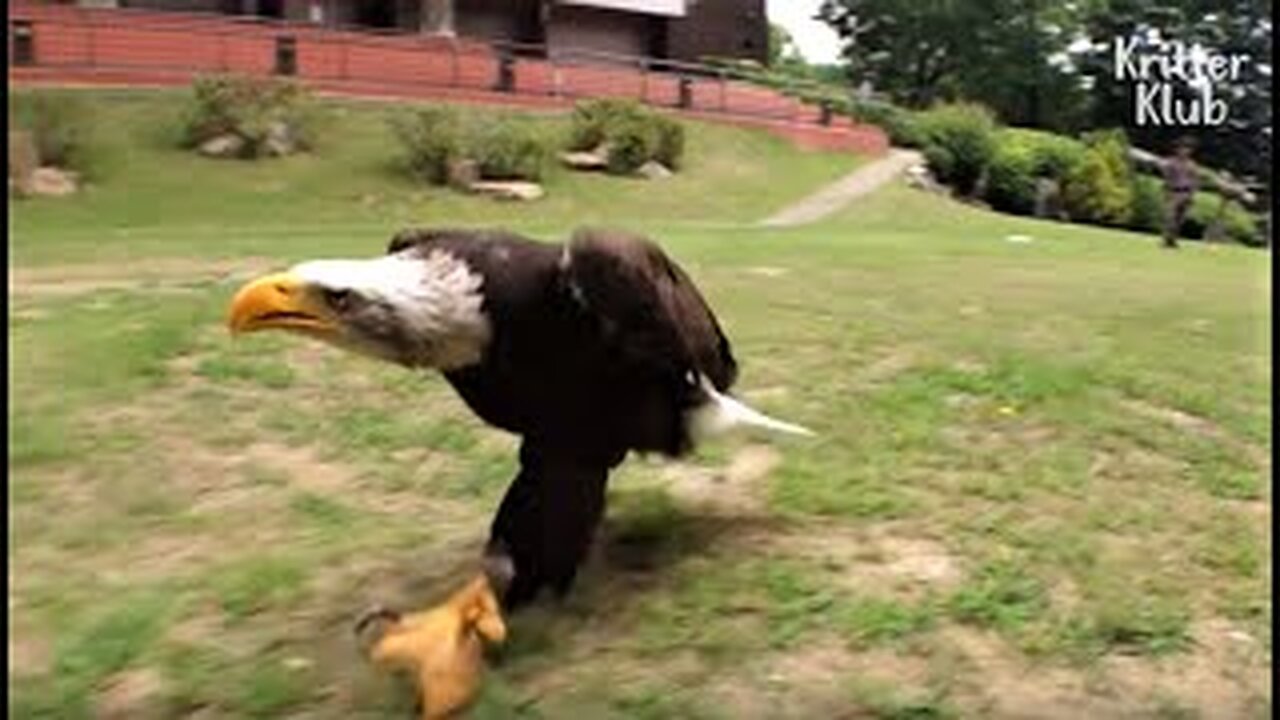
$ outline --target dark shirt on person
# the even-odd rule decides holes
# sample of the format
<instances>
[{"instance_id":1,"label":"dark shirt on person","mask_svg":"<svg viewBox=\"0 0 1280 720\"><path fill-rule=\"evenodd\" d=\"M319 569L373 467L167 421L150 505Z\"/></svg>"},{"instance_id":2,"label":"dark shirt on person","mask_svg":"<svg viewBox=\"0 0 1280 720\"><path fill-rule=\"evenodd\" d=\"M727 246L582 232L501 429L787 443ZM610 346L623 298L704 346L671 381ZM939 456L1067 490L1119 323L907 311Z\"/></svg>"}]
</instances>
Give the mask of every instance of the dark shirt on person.
<instances>
[{"instance_id":1,"label":"dark shirt on person","mask_svg":"<svg viewBox=\"0 0 1280 720\"><path fill-rule=\"evenodd\" d=\"M1197 189L1197 178L1194 166L1190 161L1174 158L1167 162L1164 171L1165 188L1168 192L1180 194L1191 194Z\"/></svg>"}]
</instances>

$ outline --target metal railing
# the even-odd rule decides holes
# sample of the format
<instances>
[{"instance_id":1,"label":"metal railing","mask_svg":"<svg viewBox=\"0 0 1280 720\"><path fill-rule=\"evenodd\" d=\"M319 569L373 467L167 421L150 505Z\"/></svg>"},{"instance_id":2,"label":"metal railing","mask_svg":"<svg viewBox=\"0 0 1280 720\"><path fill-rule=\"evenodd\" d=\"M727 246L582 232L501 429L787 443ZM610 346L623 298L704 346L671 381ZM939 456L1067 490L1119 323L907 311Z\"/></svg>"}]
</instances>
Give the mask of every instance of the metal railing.
<instances>
[{"instance_id":1,"label":"metal railing","mask_svg":"<svg viewBox=\"0 0 1280 720\"><path fill-rule=\"evenodd\" d=\"M429 35L407 31L318 24L279 19L202 13L93 8L25 2L10 5L10 63L18 67L190 75L213 72L277 73L305 80L350 83L411 91L437 89L497 92L520 96L566 99L609 96L635 99L651 105L738 116L823 124L834 122L829 103L815 107L791 96L806 93L830 94L831 88L797 78L781 89L761 86L758 75L728 67L582 49Z\"/></svg>"}]
</instances>

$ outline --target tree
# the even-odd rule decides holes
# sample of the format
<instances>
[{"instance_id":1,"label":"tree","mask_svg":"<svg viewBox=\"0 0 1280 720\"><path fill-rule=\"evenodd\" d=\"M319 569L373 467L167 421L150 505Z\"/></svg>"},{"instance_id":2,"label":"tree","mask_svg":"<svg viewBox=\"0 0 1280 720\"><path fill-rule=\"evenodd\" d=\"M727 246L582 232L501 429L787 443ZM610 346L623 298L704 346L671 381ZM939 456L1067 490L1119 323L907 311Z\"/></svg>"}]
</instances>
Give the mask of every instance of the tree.
<instances>
[{"instance_id":1,"label":"tree","mask_svg":"<svg viewBox=\"0 0 1280 720\"><path fill-rule=\"evenodd\" d=\"M971 99L991 106L1002 119L1013 124L1060 128L1070 124L1073 109L1083 103L1083 96L1068 69L1052 61L1064 55L1076 17L1073 4L1033 0L825 0L818 13L842 38L851 78L856 84L866 80L901 104L923 108L939 100Z\"/></svg>"},{"instance_id":2,"label":"tree","mask_svg":"<svg viewBox=\"0 0 1280 720\"><path fill-rule=\"evenodd\" d=\"M945 94L962 62L967 50L963 29L973 18L970 14L971 4L952 0L824 0L817 17L829 24L844 41L843 55L847 61L851 79L856 83L868 81L876 88L890 94L895 100L914 107L926 106Z\"/></svg>"},{"instance_id":3,"label":"tree","mask_svg":"<svg viewBox=\"0 0 1280 720\"><path fill-rule=\"evenodd\" d=\"M1211 164L1261 184L1263 195L1270 195L1272 126L1270 57L1272 36L1271 4L1260 0L1092 0L1083 6L1082 34L1093 42L1074 57L1090 89L1088 124L1096 127L1125 126L1135 145L1162 153L1179 136L1188 135L1195 139L1199 158L1211 160ZM1113 45L1117 40L1145 39L1149 48L1157 41L1178 40L1188 45L1199 44L1213 53L1247 55L1250 61L1241 78L1216 87L1215 92L1228 102L1229 112L1226 125L1189 127L1137 126L1135 120L1134 82L1115 79ZM1177 82L1171 87L1178 97L1188 98L1196 94L1190 87Z\"/></svg>"},{"instance_id":4,"label":"tree","mask_svg":"<svg viewBox=\"0 0 1280 720\"><path fill-rule=\"evenodd\" d=\"M806 63L791 35L783 26L770 22L769 31L768 64L770 68L783 71L800 69L805 67Z\"/></svg>"},{"instance_id":5,"label":"tree","mask_svg":"<svg viewBox=\"0 0 1280 720\"><path fill-rule=\"evenodd\" d=\"M1091 129L1123 128L1136 146L1163 153L1175 137L1190 133L1198 142L1198 157L1232 173L1257 180L1269 196L1271 145L1271 4L1262 0L953 0L824 0L818 15L842 37L849 79L856 85L865 81L900 104L921 109L941 100L970 100L989 105L1005 123L1073 133ZM1230 108L1226 126L1170 127L1137 126L1134 109L1135 82L1115 78L1114 42L1136 38L1143 40L1177 39L1221 54L1241 53L1252 58L1246 76L1220 89ZM1181 97L1193 95L1192 87L1175 87Z\"/></svg>"}]
</instances>

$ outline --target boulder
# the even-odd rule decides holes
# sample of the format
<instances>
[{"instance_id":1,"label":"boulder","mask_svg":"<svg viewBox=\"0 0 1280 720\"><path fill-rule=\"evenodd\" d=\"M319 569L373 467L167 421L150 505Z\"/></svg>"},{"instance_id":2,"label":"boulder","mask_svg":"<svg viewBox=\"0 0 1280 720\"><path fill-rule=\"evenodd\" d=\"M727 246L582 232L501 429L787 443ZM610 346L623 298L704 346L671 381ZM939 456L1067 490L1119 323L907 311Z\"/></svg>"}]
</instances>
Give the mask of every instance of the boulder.
<instances>
[{"instance_id":1,"label":"boulder","mask_svg":"<svg viewBox=\"0 0 1280 720\"><path fill-rule=\"evenodd\" d=\"M293 154L296 150L296 143L292 132L286 123L279 121L274 121L268 126L266 135L263 142L263 148L266 155L270 156L281 157Z\"/></svg>"},{"instance_id":2,"label":"boulder","mask_svg":"<svg viewBox=\"0 0 1280 720\"><path fill-rule=\"evenodd\" d=\"M500 200L529 201L540 199L545 194L543 189L539 184L525 181L481 181L470 184L470 191L478 193L488 195Z\"/></svg>"},{"instance_id":3,"label":"boulder","mask_svg":"<svg viewBox=\"0 0 1280 720\"><path fill-rule=\"evenodd\" d=\"M199 153L206 156L218 158L237 157L243 152L245 145L244 139L234 134L228 133L213 137L201 143L198 149Z\"/></svg>"},{"instance_id":4,"label":"boulder","mask_svg":"<svg viewBox=\"0 0 1280 720\"><path fill-rule=\"evenodd\" d=\"M564 152L561 156L562 163L572 169L582 171L602 171L607 168L608 160L607 153L602 153L598 150L592 151Z\"/></svg>"},{"instance_id":5,"label":"boulder","mask_svg":"<svg viewBox=\"0 0 1280 720\"><path fill-rule=\"evenodd\" d=\"M40 167L33 172L30 179L29 190L31 194L53 196L57 197L70 195L77 191L77 178L75 173L52 167Z\"/></svg>"},{"instance_id":6,"label":"boulder","mask_svg":"<svg viewBox=\"0 0 1280 720\"><path fill-rule=\"evenodd\" d=\"M480 180L479 164L475 160L463 158L449 160L447 168L447 181L450 186L459 189L468 189Z\"/></svg>"},{"instance_id":7,"label":"boulder","mask_svg":"<svg viewBox=\"0 0 1280 720\"><path fill-rule=\"evenodd\" d=\"M1037 178L1036 183L1036 193L1034 209L1034 216L1039 218L1060 219L1065 219L1066 215L1061 188L1057 182L1048 178Z\"/></svg>"},{"instance_id":8,"label":"boulder","mask_svg":"<svg viewBox=\"0 0 1280 720\"><path fill-rule=\"evenodd\" d=\"M907 184L911 187L929 192L940 193L947 193L947 187L937 181L928 167L922 164L918 164L910 167L906 170Z\"/></svg>"},{"instance_id":9,"label":"boulder","mask_svg":"<svg viewBox=\"0 0 1280 720\"><path fill-rule=\"evenodd\" d=\"M637 171L637 175L649 180L658 180L670 178L674 173L662 164L653 160L645 162Z\"/></svg>"}]
</instances>

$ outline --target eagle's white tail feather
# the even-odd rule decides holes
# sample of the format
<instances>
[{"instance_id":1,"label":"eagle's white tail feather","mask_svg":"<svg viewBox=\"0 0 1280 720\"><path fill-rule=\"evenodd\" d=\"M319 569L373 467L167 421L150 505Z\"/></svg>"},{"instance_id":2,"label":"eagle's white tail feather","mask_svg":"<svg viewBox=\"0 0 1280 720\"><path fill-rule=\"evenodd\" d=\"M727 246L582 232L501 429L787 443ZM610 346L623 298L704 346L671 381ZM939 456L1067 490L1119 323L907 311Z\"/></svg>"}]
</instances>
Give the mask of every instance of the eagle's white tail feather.
<instances>
[{"instance_id":1,"label":"eagle's white tail feather","mask_svg":"<svg viewBox=\"0 0 1280 720\"><path fill-rule=\"evenodd\" d=\"M770 417L727 395L718 392L706 379L702 377L702 386L711 401L698 411L698 415L695 421L701 434L719 434L737 427L753 427L786 433L813 437L813 432L807 428Z\"/></svg>"}]
</instances>

